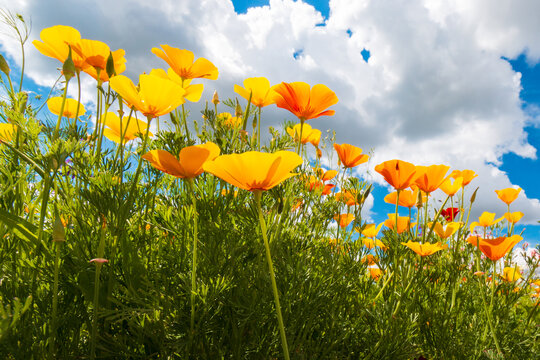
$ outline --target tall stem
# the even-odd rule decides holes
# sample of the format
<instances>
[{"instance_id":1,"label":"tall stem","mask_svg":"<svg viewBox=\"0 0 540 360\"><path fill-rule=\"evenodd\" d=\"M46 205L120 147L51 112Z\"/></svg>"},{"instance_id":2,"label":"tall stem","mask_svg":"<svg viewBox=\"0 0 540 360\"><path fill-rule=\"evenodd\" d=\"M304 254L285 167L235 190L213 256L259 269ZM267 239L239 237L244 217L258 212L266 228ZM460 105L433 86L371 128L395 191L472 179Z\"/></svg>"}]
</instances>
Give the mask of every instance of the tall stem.
<instances>
[{"instance_id":1,"label":"tall stem","mask_svg":"<svg viewBox=\"0 0 540 360\"><path fill-rule=\"evenodd\" d=\"M190 328L191 332L190 336L192 336L194 331L195 309L196 282L197 260L198 231L198 217L197 212L195 191L194 186L193 179L189 178L188 177L187 181L192 199L193 213L194 224L193 231L193 242L192 265L191 290L191 311Z\"/></svg>"},{"instance_id":2,"label":"tall stem","mask_svg":"<svg viewBox=\"0 0 540 360\"><path fill-rule=\"evenodd\" d=\"M280 304L279 300L279 296L275 279L269 244L267 237L267 233L266 224L263 215L262 211L261 202L262 190L254 190L254 193L258 209L260 227L266 251L266 257L269 269L276 310L277 315L278 319L281 341L285 359L290 360L287 342Z\"/></svg>"}]
</instances>

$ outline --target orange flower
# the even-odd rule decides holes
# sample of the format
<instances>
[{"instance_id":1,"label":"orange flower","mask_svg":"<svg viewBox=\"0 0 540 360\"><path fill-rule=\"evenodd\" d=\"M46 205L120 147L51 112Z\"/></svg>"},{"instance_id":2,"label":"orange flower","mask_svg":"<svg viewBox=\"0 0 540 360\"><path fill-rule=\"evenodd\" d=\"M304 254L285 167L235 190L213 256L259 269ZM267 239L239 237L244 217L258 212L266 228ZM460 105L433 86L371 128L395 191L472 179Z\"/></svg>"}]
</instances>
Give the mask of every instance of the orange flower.
<instances>
[{"instance_id":1,"label":"orange flower","mask_svg":"<svg viewBox=\"0 0 540 360\"><path fill-rule=\"evenodd\" d=\"M462 185L463 187L469 184L474 178L478 176L473 170L462 170L464 171L457 170L453 170L451 174L450 175L452 178L457 179L458 177L462 177L463 181Z\"/></svg>"},{"instance_id":2,"label":"orange flower","mask_svg":"<svg viewBox=\"0 0 540 360\"><path fill-rule=\"evenodd\" d=\"M344 144L340 145L338 144L334 144L334 148L338 154L339 159L341 164L346 168L351 168L361 164L367 162L369 158L369 156L365 154L362 154L362 149L358 147L348 144Z\"/></svg>"},{"instance_id":3,"label":"orange flower","mask_svg":"<svg viewBox=\"0 0 540 360\"><path fill-rule=\"evenodd\" d=\"M81 38L80 32L69 26L58 25L43 29L40 33L40 37L42 41L36 40L32 42L37 49L44 55L50 57L55 58L61 62L64 63L69 54L69 45L75 45L80 42ZM72 51L72 58L76 69L80 71L87 65L84 60L85 59Z\"/></svg>"},{"instance_id":4,"label":"orange flower","mask_svg":"<svg viewBox=\"0 0 540 360\"><path fill-rule=\"evenodd\" d=\"M121 122L119 117L112 111L102 115L101 119L105 119L105 126L107 126L102 134L112 141L120 143L122 138L122 143L135 139L138 134L145 134L147 130L148 124L133 117L124 116ZM151 136L154 134L150 133L148 134Z\"/></svg>"},{"instance_id":5,"label":"orange flower","mask_svg":"<svg viewBox=\"0 0 540 360\"><path fill-rule=\"evenodd\" d=\"M384 251L385 251L389 248L386 245L379 240L377 239L366 238L362 238L362 241L363 245L369 249L371 249L375 247L379 247Z\"/></svg>"},{"instance_id":6,"label":"orange flower","mask_svg":"<svg viewBox=\"0 0 540 360\"><path fill-rule=\"evenodd\" d=\"M139 87L137 88L130 79L123 75L119 75L111 78L109 82L112 89L116 91L130 107L134 107L148 117L158 117L169 113L177 107L185 102L184 99L185 90L180 86L172 81L153 75L140 74L139 79Z\"/></svg>"},{"instance_id":7,"label":"orange flower","mask_svg":"<svg viewBox=\"0 0 540 360\"><path fill-rule=\"evenodd\" d=\"M331 180L338 174L338 171L336 170L329 170L325 171L324 169L320 168L314 168L315 173L319 176L320 179L324 182Z\"/></svg>"},{"instance_id":8,"label":"orange flower","mask_svg":"<svg viewBox=\"0 0 540 360\"><path fill-rule=\"evenodd\" d=\"M303 124L302 135L301 144L311 143L313 146L318 147L320 140L321 135L321 131L317 129L313 129L309 124ZM302 124L298 124L291 128L290 127L286 129L287 133L297 142L300 135L300 128Z\"/></svg>"},{"instance_id":9,"label":"orange flower","mask_svg":"<svg viewBox=\"0 0 540 360\"><path fill-rule=\"evenodd\" d=\"M287 83L283 82L274 86L275 96L275 102L278 107L288 110L296 116L302 121L320 117L326 115L330 116L335 114L335 110L324 110L337 103L338 99L334 92L324 85L320 84L314 85L311 89L309 84L302 82L297 82Z\"/></svg>"},{"instance_id":10,"label":"orange flower","mask_svg":"<svg viewBox=\"0 0 540 360\"><path fill-rule=\"evenodd\" d=\"M404 161L398 160L390 160L382 163L376 166L375 170L383 176L387 182L397 190L402 190L407 188L414 182L416 171L416 167L412 164Z\"/></svg>"},{"instance_id":11,"label":"orange flower","mask_svg":"<svg viewBox=\"0 0 540 360\"><path fill-rule=\"evenodd\" d=\"M439 188L449 196L453 196L462 188L463 184L463 178L458 176L452 184L451 178L447 178L440 186Z\"/></svg>"},{"instance_id":12,"label":"orange flower","mask_svg":"<svg viewBox=\"0 0 540 360\"><path fill-rule=\"evenodd\" d=\"M509 237L501 237L489 239L484 239L477 236L470 236L467 240L471 245L479 247L480 251L493 261L496 261L505 256L518 242L522 240L522 237L518 235L514 235Z\"/></svg>"},{"instance_id":13,"label":"orange flower","mask_svg":"<svg viewBox=\"0 0 540 360\"><path fill-rule=\"evenodd\" d=\"M382 274L382 271L377 267L368 267L370 274L371 278L372 278L376 281L378 281L380 278Z\"/></svg>"},{"instance_id":14,"label":"orange flower","mask_svg":"<svg viewBox=\"0 0 540 360\"><path fill-rule=\"evenodd\" d=\"M367 224L362 231L361 234L366 237L371 238L375 238L379 232L381 228L384 223L380 223L377 227L375 224Z\"/></svg>"},{"instance_id":15,"label":"orange flower","mask_svg":"<svg viewBox=\"0 0 540 360\"><path fill-rule=\"evenodd\" d=\"M403 241L401 244L408 247L416 253L421 256L426 256L434 254L434 253L448 248L448 244L444 244L444 245L439 242L434 244L428 243L420 244L422 243L409 241L407 243L403 243Z\"/></svg>"},{"instance_id":16,"label":"orange flower","mask_svg":"<svg viewBox=\"0 0 540 360\"><path fill-rule=\"evenodd\" d=\"M361 259L361 262L366 263L369 265L373 265L377 264L378 260L379 260L378 257L375 256L371 254L369 254L365 256Z\"/></svg>"},{"instance_id":17,"label":"orange flower","mask_svg":"<svg viewBox=\"0 0 540 360\"><path fill-rule=\"evenodd\" d=\"M169 64L176 74L182 78L182 80L200 78L215 80L218 78L218 69L208 60L204 58L200 58L194 61L194 54L190 51L172 47L168 45L161 45L162 49L156 48L152 48L152 53L159 57Z\"/></svg>"},{"instance_id":18,"label":"orange flower","mask_svg":"<svg viewBox=\"0 0 540 360\"><path fill-rule=\"evenodd\" d=\"M334 216L334 220L336 220L341 228L346 228L355 218L356 217L352 214L349 213L345 214L338 214Z\"/></svg>"},{"instance_id":19,"label":"orange flower","mask_svg":"<svg viewBox=\"0 0 540 360\"><path fill-rule=\"evenodd\" d=\"M11 140L16 129L16 126L12 124L4 123L0 123L0 142L5 141L11 141Z\"/></svg>"},{"instance_id":20,"label":"orange flower","mask_svg":"<svg viewBox=\"0 0 540 360\"><path fill-rule=\"evenodd\" d=\"M74 118L82 115L85 113L85 109L83 105L78 103L78 101L74 99L67 98L64 107L62 116L69 118ZM60 114L63 98L61 97L52 97L47 102L47 106L50 112L56 115ZM79 105L79 111L78 116L76 113L77 109L77 105Z\"/></svg>"},{"instance_id":21,"label":"orange flower","mask_svg":"<svg viewBox=\"0 0 540 360\"><path fill-rule=\"evenodd\" d=\"M410 224L410 218L408 217L402 216L398 216L397 221L397 233L400 234L408 230L416 224L414 223ZM385 220L384 223L385 226L392 230L394 230L396 223L396 218L395 214L388 214L388 219Z\"/></svg>"},{"instance_id":22,"label":"orange flower","mask_svg":"<svg viewBox=\"0 0 540 360\"><path fill-rule=\"evenodd\" d=\"M336 200L340 201L344 203L348 206L353 206L358 205L356 192L354 192L350 190L345 190L336 194Z\"/></svg>"},{"instance_id":23,"label":"orange flower","mask_svg":"<svg viewBox=\"0 0 540 360\"><path fill-rule=\"evenodd\" d=\"M441 184L446 180L445 176L449 169L449 166L443 165L432 165L428 167L424 166L417 166L416 169L417 175L415 180L415 184L423 191L428 194L438 189Z\"/></svg>"},{"instance_id":24,"label":"orange flower","mask_svg":"<svg viewBox=\"0 0 540 360\"><path fill-rule=\"evenodd\" d=\"M219 147L210 141L204 144L185 147L180 152L178 161L172 154L164 150L153 150L143 155L144 159L149 161L154 168L179 178L194 178L202 173L204 164L213 160L219 155L220 151Z\"/></svg>"},{"instance_id":25,"label":"orange flower","mask_svg":"<svg viewBox=\"0 0 540 360\"><path fill-rule=\"evenodd\" d=\"M295 153L288 151L279 151L275 153L266 153L252 151L239 154L221 155L213 161L204 164L204 170L237 187L250 191L271 189L290 177L295 176L291 171L302 164L302 158Z\"/></svg>"},{"instance_id":26,"label":"orange flower","mask_svg":"<svg viewBox=\"0 0 540 360\"><path fill-rule=\"evenodd\" d=\"M504 217L511 223L517 223L524 215L523 213L518 211L519 212L508 212L504 214Z\"/></svg>"},{"instance_id":27,"label":"orange flower","mask_svg":"<svg viewBox=\"0 0 540 360\"><path fill-rule=\"evenodd\" d=\"M480 221L471 223L470 228L470 232L473 233L474 228L477 226L481 226L485 228L489 227L497 223L503 219L503 217L500 218L495 220L495 213L485 212L484 211L480 217L479 216L479 220Z\"/></svg>"},{"instance_id":28,"label":"orange flower","mask_svg":"<svg viewBox=\"0 0 540 360\"><path fill-rule=\"evenodd\" d=\"M318 178L314 176L310 176L308 181L309 191L316 191L322 188L322 194L320 195L328 195L332 192L330 191L336 186L333 184L326 184L318 179Z\"/></svg>"},{"instance_id":29,"label":"orange flower","mask_svg":"<svg viewBox=\"0 0 540 360\"><path fill-rule=\"evenodd\" d=\"M418 196L418 190L417 187L414 191L406 190L402 190L399 195L399 205L404 207L411 208L417 204ZM397 192L393 192L385 196L384 201L391 204L396 204L397 196ZM422 195L423 199L425 199L425 195Z\"/></svg>"},{"instance_id":30,"label":"orange flower","mask_svg":"<svg viewBox=\"0 0 540 360\"><path fill-rule=\"evenodd\" d=\"M244 88L238 85L234 85L234 91L248 101L251 96L251 103L256 106L260 108L275 103L275 98L274 92L267 78L261 77L251 77L253 78L248 78L243 81Z\"/></svg>"},{"instance_id":31,"label":"orange flower","mask_svg":"<svg viewBox=\"0 0 540 360\"><path fill-rule=\"evenodd\" d=\"M519 194L522 189L518 187L517 189L512 188L508 188L500 190L494 190L497 194L499 199L509 205L517 198Z\"/></svg>"},{"instance_id":32,"label":"orange flower","mask_svg":"<svg viewBox=\"0 0 540 360\"><path fill-rule=\"evenodd\" d=\"M82 39L78 42L72 45L72 51L85 60L86 65L82 70L97 80L98 69L100 74L99 76L101 81L103 82L110 81L106 69L107 62L109 55L112 55L115 73L117 75L125 71L126 67L125 64L126 60L124 57L126 52L122 49L119 49L113 52L112 52L107 44L97 40Z\"/></svg>"},{"instance_id":33,"label":"orange flower","mask_svg":"<svg viewBox=\"0 0 540 360\"><path fill-rule=\"evenodd\" d=\"M170 80L181 86L185 91L184 95L184 99L191 102L195 102L199 101L202 95L204 88L204 84L195 84L191 85L191 79L182 79L179 75L175 73L173 69L169 68L167 72L162 69L152 69L149 75L154 75L166 79Z\"/></svg>"}]
</instances>

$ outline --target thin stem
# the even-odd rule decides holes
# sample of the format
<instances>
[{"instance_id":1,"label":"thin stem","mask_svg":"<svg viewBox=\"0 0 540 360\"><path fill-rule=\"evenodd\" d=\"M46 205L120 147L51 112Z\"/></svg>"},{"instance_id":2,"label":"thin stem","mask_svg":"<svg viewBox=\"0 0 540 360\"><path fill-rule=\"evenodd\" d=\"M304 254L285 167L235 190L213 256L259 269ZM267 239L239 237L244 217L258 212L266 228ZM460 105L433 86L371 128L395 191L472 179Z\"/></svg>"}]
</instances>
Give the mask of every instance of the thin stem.
<instances>
[{"instance_id":1,"label":"thin stem","mask_svg":"<svg viewBox=\"0 0 540 360\"><path fill-rule=\"evenodd\" d=\"M69 81L66 77L66 82L63 95L62 102L55 129L53 137L53 140L56 140L58 138L60 129L61 119L62 119L66 101Z\"/></svg>"},{"instance_id":2,"label":"thin stem","mask_svg":"<svg viewBox=\"0 0 540 360\"><path fill-rule=\"evenodd\" d=\"M99 301L100 277L101 268L103 264L97 260L95 263L96 267L95 278L94 290L93 307L94 307L92 323L91 346L91 359L95 359L96 355L95 352L96 348L98 319ZM106 223L105 218L103 218L100 233L100 242L98 248L98 259L102 259L104 255L105 243L105 239Z\"/></svg>"},{"instance_id":3,"label":"thin stem","mask_svg":"<svg viewBox=\"0 0 540 360\"><path fill-rule=\"evenodd\" d=\"M266 224L263 215L262 211L261 202L262 190L255 190L254 193L258 209L260 227L266 251L266 257L269 269L276 310L277 315L278 319L281 341L285 359L288 360L290 359L285 331L284 324L282 317L278 291L275 279L269 244L267 237L267 233Z\"/></svg>"},{"instance_id":4,"label":"thin stem","mask_svg":"<svg viewBox=\"0 0 540 360\"><path fill-rule=\"evenodd\" d=\"M187 181L190 192L191 193L193 210L193 217L194 221L193 234L192 272L191 283L191 316L190 323L191 337L194 331L195 309L195 297L197 289L196 288L197 255L198 235L198 217L197 212L195 191L194 186L193 179L189 178Z\"/></svg>"}]
</instances>

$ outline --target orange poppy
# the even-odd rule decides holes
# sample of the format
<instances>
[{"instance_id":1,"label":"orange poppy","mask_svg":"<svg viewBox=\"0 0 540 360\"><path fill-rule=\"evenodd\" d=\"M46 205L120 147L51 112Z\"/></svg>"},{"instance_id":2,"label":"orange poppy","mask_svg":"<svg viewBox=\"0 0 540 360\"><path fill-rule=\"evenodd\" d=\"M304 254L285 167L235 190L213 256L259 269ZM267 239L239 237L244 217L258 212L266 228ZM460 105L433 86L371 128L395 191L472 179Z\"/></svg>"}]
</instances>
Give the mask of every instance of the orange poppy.
<instances>
[{"instance_id":1,"label":"orange poppy","mask_svg":"<svg viewBox=\"0 0 540 360\"><path fill-rule=\"evenodd\" d=\"M415 223L411 223L409 217L403 216L398 216L397 221L397 233L400 234L408 230L415 225ZM395 214L388 214L388 219L384 220L384 225L390 229L394 231L396 223L396 218Z\"/></svg>"},{"instance_id":2,"label":"orange poppy","mask_svg":"<svg viewBox=\"0 0 540 360\"><path fill-rule=\"evenodd\" d=\"M172 154L164 150L153 150L143 155L144 159L149 161L154 168L179 178L193 178L199 175L203 172L203 165L208 162L214 159L219 155L220 151L219 147L211 141L204 144L185 147L180 152L178 161Z\"/></svg>"},{"instance_id":3,"label":"orange poppy","mask_svg":"<svg viewBox=\"0 0 540 360\"><path fill-rule=\"evenodd\" d=\"M314 85L310 90L310 85L304 82L297 82L287 83L283 82L274 86L275 96L275 102L278 107L288 110L296 116L302 121L320 117L325 115L329 116L334 115L335 110L325 110L329 107L337 103L338 99L334 92L324 85L320 84Z\"/></svg>"},{"instance_id":4,"label":"orange poppy","mask_svg":"<svg viewBox=\"0 0 540 360\"><path fill-rule=\"evenodd\" d=\"M354 191L349 190L345 190L341 192L340 192L335 195L336 196L336 200L340 201L344 203L348 206L353 206L358 205L357 198L357 193Z\"/></svg>"},{"instance_id":5,"label":"orange poppy","mask_svg":"<svg viewBox=\"0 0 540 360\"><path fill-rule=\"evenodd\" d=\"M371 249L375 247L379 247L380 248L384 251L386 251L388 248L383 242L377 239L367 238L362 238L362 243L366 248Z\"/></svg>"},{"instance_id":6,"label":"orange poppy","mask_svg":"<svg viewBox=\"0 0 540 360\"><path fill-rule=\"evenodd\" d=\"M505 256L518 242L522 240L522 237L518 235L512 235L514 236L506 237L491 238L484 239L478 236L470 236L467 240L471 245L479 247L480 251L493 261L496 261Z\"/></svg>"},{"instance_id":7,"label":"orange poppy","mask_svg":"<svg viewBox=\"0 0 540 360\"><path fill-rule=\"evenodd\" d=\"M248 101L251 96L251 103L259 108L267 106L275 103L275 97L274 92L271 86L269 81L264 77L251 77L253 78L248 78L243 81L244 88L238 85L234 85L234 91Z\"/></svg>"},{"instance_id":8,"label":"orange poppy","mask_svg":"<svg viewBox=\"0 0 540 360\"><path fill-rule=\"evenodd\" d=\"M355 218L356 217L352 214L349 213L345 214L337 214L334 216L334 220L336 220L341 228L346 228Z\"/></svg>"},{"instance_id":9,"label":"orange poppy","mask_svg":"<svg viewBox=\"0 0 540 360\"><path fill-rule=\"evenodd\" d=\"M366 263L369 265L376 265L379 259L375 256L371 254L367 254L369 255L364 256L361 260L362 263Z\"/></svg>"},{"instance_id":10,"label":"orange poppy","mask_svg":"<svg viewBox=\"0 0 540 360\"><path fill-rule=\"evenodd\" d=\"M416 170L417 174L416 176L415 183L421 190L428 194L438 189L441 184L446 180L446 174L450 167L445 165L432 165L427 167L425 166L416 166Z\"/></svg>"},{"instance_id":11,"label":"orange poppy","mask_svg":"<svg viewBox=\"0 0 540 360\"><path fill-rule=\"evenodd\" d=\"M361 164L367 162L369 158L369 156L365 154L362 154L362 149L358 147L348 144L344 144L340 145L338 144L334 144L334 148L338 155L341 164L346 168L351 168Z\"/></svg>"},{"instance_id":12,"label":"orange poppy","mask_svg":"<svg viewBox=\"0 0 540 360\"><path fill-rule=\"evenodd\" d=\"M450 175L452 178L457 179L458 177L462 177L463 179L462 185L463 187L469 184L474 178L478 176L473 170L461 170L463 171L457 170L453 170L451 174Z\"/></svg>"},{"instance_id":13,"label":"orange poppy","mask_svg":"<svg viewBox=\"0 0 540 360\"><path fill-rule=\"evenodd\" d=\"M218 69L208 60L204 58L200 58L194 61L194 54L190 51L172 47L168 45L161 45L162 49L156 48L152 48L152 53L159 57L169 64L176 74L182 78L182 80L200 78L215 80L218 78Z\"/></svg>"},{"instance_id":14,"label":"orange poppy","mask_svg":"<svg viewBox=\"0 0 540 360\"><path fill-rule=\"evenodd\" d=\"M509 205L517 198L519 194L522 189L518 187L517 189L513 188L508 188L500 190L494 190L497 194L499 199Z\"/></svg>"},{"instance_id":15,"label":"orange poppy","mask_svg":"<svg viewBox=\"0 0 540 360\"><path fill-rule=\"evenodd\" d=\"M268 190L276 186L285 180L296 175L292 171L303 162L302 158L297 154L289 151L279 151L275 153L266 153L252 151L239 154L222 155L218 157L213 161L205 163L203 167L206 171L237 187L250 191L261 190Z\"/></svg>"},{"instance_id":16,"label":"orange poppy","mask_svg":"<svg viewBox=\"0 0 540 360\"><path fill-rule=\"evenodd\" d=\"M69 26L57 25L43 29L40 33L40 37L41 41L35 40L32 42L39 52L46 56L54 58L63 63L68 58L70 45L75 45L80 42L81 38L79 31ZM80 56L72 51L72 58L76 69L80 71L87 65L83 57Z\"/></svg>"},{"instance_id":17,"label":"orange poppy","mask_svg":"<svg viewBox=\"0 0 540 360\"><path fill-rule=\"evenodd\" d=\"M84 106L74 99L66 98L63 111L62 116L69 118L74 118L82 115L86 112ZM50 112L56 115L59 115L62 107L63 97L54 97L47 100L47 106ZM79 111L77 116L77 106L79 106Z\"/></svg>"},{"instance_id":18,"label":"orange poppy","mask_svg":"<svg viewBox=\"0 0 540 360\"><path fill-rule=\"evenodd\" d=\"M441 250L447 249L449 245L445 244L444 245L439 242L434 244L430 243L426 243L422 244L418 242L416 242L408 241L407 243L403 243L403 241L401 244L408 247L416 253L421 256L428 256L433 254Z\"/></svg>"},{"instance_id":19,"label":"orange poppy","mask_svg":"<svg viewBox=\"0 0 540 360\"><path fill-rule=\"evenodd\" d=\"M117 75L125 71L126 67L125 63L126 61L125 57L125 52L122 48L111 53L109 46L103 42L97 40L83 39L72 45L72 51L85 60L86 65L82 70L97 80L98 69L100 73L100 80L103 82L110 80L106 70L107 61L110 54L112 55L115 73Z\"/></svg>"},{"instance_id":20,"label":"orange poppy","mask_svg":"<svg viewBox=\"0 0 540 360\"><path fill-rule=\"evenodd\" d=\"M414 182L416 173L416 167L412 164L404 161L398 160L389 160L375 166L375 170L382 175L387 182L397 190L402 190L407 188Z\"/></svg>"},{"instance_id":21,"label":"orange poppy","mask_svg":"<svg viewBox=\"0 0 540 360\"><path fill-rule=\"evenodd\" d=\"M324 169L320 168L313 168L314 172L318 175L320 179L324 182L331 180L337 176L338 172L337 170L329 170L325 171Z\"/></svg>"},{"instance_id":22,"label":"orange poppy","mask_svg":"<svg viewBox=\"0 0 540 360\"><path fill-rule=\"evenodd\" d=\"M517 223L524 215L523 213L518 211L519 212L508 212L504 214L504 217L511 223Z\"/></svg>"},{"instance_id":23,"label":"orange poppy","mask_svg":"<svg viewBox=\"0 0 540 360\"><path fill-rule=\"evenodd\" d=\"M377 267L368 267L370 274L371 278L372 278L376 281L378 281L382 275L382 271Z\"/></svg>"},{"instance_id":24,"label":"orange poppy","mask_svg":"<svg viewBox=\"0 0 540 360\"><path fill-rule=\"evenodd\" d=\"M302 136L301 143L304 144L311 143L313 146L318 147L320 140L321 135L321 131L317 129L313 129L309 124L296 124L293 128L290 127L286 129L287 132L297 143L300 136L301 126L303 126L302 131Z\"/></svg>"},{"instance_id":25,"label":"orange poppy","mask_svg":"<svg viewBox=\"0 0 540 360\"><path fill-rule=\"evenodd\" d=\"M123 75L116 76L110 79L110 87L118 93L129 106L138 110L148 117L158 117L169 113L185 102L184 98L185 90L179 85L170 80L153 75L140 74L139 79L139 85L137 88L130 79Z\"/></svg>"}]
</instances>

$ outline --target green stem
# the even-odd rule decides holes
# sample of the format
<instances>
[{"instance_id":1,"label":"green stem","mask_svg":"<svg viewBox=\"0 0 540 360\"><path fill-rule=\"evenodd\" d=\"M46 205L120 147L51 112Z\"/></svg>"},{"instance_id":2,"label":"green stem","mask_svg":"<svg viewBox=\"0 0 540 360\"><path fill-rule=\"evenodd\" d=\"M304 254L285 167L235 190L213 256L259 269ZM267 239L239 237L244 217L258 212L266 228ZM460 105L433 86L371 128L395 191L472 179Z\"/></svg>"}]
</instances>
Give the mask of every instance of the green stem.
<instances>
[{"instance_id":1,"label":"green stem","mask_svg":"<svg viewBox=\"0 0 540 360\"><path fill-rule=\"evenodd\" d=\"M195 191L194 186L193 179L189 178L187 180L188 185L191 195L192 199L193 213L194 222L193 235L192 272L191 281L191 311L190 328L191 332L190 336L192 336L194 331L195 309L195 297L197 289L196 288L197 255L198 235L198 217L197 212Z\"/></svg>"},{"instance_id":2,"label":"green stem","mask_svg":"<svg viewBox=\"0 0 540 360\"><path fill-rule=\"evenodd\" d=\"M55 250L54 270L53 291L52 311L51 322L50 345L50 355L51 359L55 359L55 347L56 341L57 323L56 318L57 314L58 302L59 265L60 253L61 247L60 249L61 242L57 241L55 243L56 252Z\"/></svg>"},{"instance_id":3,"label":"green stem","mask_svg":"<svg viewBox=\"0 0 540 360\"><path fill-rule=\"evenodd\" d=\"M55 129L53 137L53 140L56 140L58 138L60 129L61 121L63 114L65 106L69 81L66 77L66 82L63 95L62 102Z\"/></svg>"},{"instance_id":4,"label":"green stem","mask_svg":"<svg viewBox=\"0 0 540 360\"><path fill-rule=\"evenodd\" d=\"M99 297L100 281L100 276L101 268L103 264L100 261L95 262L96 268L94 285L93 312L92 326L91 341L91 360L95 359L96 355L97 330L98 324ZM103 258L104 254L105 246L105 237L106 225L105 220L103 217L100 233L100 242L98 247L98 251L97 258L99 259Z\"/></svg>"},{"instance_id":5,"label":"green stem","mask_svg":"<svg viewBox=\"0 0 540 360\"><path fill-rule=\"evenodd\" d=\"M281 341L285 359L288 360L290 359L282 314L279 300L279 296L276 283L271 256L269 244L267 237L267 233L266 224L263 216L261 204L262 190L254 190L254 193L258 209L260 227L266 251L266 257L269 269L276 310L277 315L278 319Z\"/></svg>"}]
</instances>

